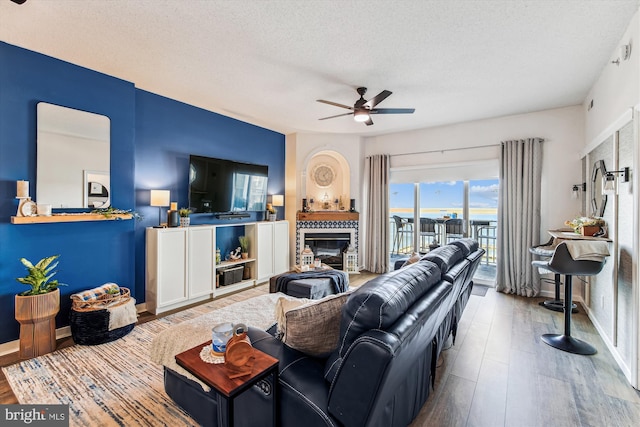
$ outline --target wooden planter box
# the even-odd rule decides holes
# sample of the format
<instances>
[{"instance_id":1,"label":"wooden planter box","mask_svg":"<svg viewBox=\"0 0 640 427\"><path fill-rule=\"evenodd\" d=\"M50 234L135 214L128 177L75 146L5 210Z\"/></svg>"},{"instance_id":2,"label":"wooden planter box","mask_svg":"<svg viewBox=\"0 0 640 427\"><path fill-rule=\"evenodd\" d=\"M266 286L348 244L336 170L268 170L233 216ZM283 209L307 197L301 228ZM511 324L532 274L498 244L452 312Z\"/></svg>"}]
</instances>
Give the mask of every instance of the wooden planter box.
<instances>
[{"instance_id":1,"label":"wooden planter box","mask_svg":"<svg viewBox=\"0 0 640 427\"><path fill-rule=\"evenodd\" d=\"M600 227L598 226L582 226L581 230L581 234L584 236L592 236L600 230Z\"/></svg>"},{"instance_id":2,"label":"wooden planter box","mask_svg":"<svg viewBox=\"0 0 640 427\"><path fill-rule=\"evenodd\" d=\"M20 324L20 344L19 355L21 359L28 359L52 352L56 349L55 317L60 308L60 293L58 288L54 291L46 294L27 296L15 295L15 318Z\"/></svg>"}]
</instances>

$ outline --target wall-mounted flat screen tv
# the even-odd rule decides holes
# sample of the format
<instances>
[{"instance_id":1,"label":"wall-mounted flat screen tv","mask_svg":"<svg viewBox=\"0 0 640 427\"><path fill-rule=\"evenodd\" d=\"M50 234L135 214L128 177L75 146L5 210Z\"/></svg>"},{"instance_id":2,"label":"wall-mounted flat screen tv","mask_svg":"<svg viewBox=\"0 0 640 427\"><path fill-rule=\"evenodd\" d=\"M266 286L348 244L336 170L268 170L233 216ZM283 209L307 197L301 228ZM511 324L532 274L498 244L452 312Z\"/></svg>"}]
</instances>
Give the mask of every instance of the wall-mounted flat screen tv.
<instances>
[{"instance_id":1,"label":"wall-mounted flat screen tv","mask_svg":"<svg viewBox=\"0 0 640 427\"><path fill-rule=\"evenodd\" d=\"M266 210L268 171L268 166L245 163L221 159L191 155L189 171L189 205L194 213L222 213L235 212L262 211Z\"/></svg>"}]
</instances>

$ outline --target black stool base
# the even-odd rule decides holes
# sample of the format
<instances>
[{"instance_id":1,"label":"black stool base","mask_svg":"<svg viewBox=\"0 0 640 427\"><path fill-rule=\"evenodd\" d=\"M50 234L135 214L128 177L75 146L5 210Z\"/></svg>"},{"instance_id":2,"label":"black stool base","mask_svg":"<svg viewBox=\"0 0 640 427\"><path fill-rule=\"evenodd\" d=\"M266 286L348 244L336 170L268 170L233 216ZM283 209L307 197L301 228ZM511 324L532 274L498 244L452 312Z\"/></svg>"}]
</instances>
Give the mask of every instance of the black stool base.
<instances>
[{"instance_id":1,"label":"black stool base","mask_svg":"<svg viewBox=\"0 0 640 427\"><path fill-rule=\"evenodd\" d=\"M555 348L575 354L586 355L592 355L597 353L597 350L589 344L585 342L567 335L557 334L544 334L541 338L545 343Z\"/></svg>"},{"instance_id":2,"label":"black stool base","mask_svg":"<svg viewBox=\"0 0 640 427\"><path fill-rule=\"evenodd\" d=\"M539 305L550 310L558 312L563 312L564 310L564 301L560 300L546 300L541 302L540 301ZM579 312L576 304L572 302L572 313L577 313Z\"/></svg>"}]
</instances>

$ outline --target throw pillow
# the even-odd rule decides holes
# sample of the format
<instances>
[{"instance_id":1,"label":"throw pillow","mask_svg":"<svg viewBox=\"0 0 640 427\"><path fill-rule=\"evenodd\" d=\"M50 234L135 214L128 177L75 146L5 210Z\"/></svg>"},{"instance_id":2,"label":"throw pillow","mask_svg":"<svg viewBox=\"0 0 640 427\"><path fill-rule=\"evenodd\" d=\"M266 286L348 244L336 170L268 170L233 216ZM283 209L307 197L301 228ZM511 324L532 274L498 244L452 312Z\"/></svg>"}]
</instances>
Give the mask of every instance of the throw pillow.
<instances>
[{"instance_id":1,"label":"throw pillow","mask_svg":"<svg viewBox=\"0 0 640 427\"><path fill-rule=\"evenodd\" d=\"M407 266L419 261L420 259L420 254L416 252L413 252L411 256L402 266L403 267Z\"/></svg>"},{"instance_id":2,"label":"throw pillow","mask_svg":"<svg viewBox=\"0 0 640 427\"><path fill-rule=\"evenodd\" d=\"M280 297L276 303L277 335L284 344L307 355L315 357L324 357L334 351L338 344L340 329L341 309L351 292L347 292L328 296L318 300L309 300L293 301Z\"/></svg>"}]
</instances>

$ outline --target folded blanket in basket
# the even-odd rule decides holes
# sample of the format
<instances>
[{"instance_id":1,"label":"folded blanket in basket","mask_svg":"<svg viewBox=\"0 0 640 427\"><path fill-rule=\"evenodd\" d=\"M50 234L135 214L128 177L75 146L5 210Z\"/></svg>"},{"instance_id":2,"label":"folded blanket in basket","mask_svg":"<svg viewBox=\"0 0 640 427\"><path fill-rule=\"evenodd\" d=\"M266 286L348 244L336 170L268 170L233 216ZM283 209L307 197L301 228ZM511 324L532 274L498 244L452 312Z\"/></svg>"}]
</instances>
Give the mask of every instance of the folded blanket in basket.
<instances>
[{"instance_id":1,"label":"folded blanket in basket","mask_svg":"<svg viewBox=\"0 0 640 427\"><path fill-rule=\"evenodd\" d=\"M109 294L117 294L121 291L118 285L114 283L107 283L103 285L95 288L71 295L71 299L74 300L89 301L98 299L102 296Z\"/></svg>"},{"instance_id":2,"label":"folded blanket in basket","mask_svg":"<svg viewBox=\"0 0 640 427\"><path fill-rule=\"evenodd\" d=\"M111 307L107 308L109 315L109 325L108 330L111 331L137 322L137 315L134 298L130 298L125 304L120 305L116 307Z\"/></svg>"}]
</instances>

